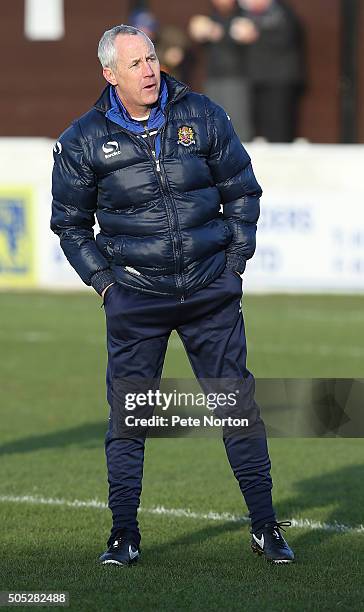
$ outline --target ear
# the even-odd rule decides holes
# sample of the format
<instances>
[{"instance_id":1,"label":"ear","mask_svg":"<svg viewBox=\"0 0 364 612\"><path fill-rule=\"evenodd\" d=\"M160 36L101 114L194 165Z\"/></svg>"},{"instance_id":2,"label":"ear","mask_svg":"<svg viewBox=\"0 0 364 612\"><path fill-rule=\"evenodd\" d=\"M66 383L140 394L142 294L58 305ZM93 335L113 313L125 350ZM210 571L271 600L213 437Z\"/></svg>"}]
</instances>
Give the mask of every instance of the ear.
<instances>
[{"instance_id":1,"label":"ear","mask_svg":"<svg viewBox=\"0 0 364 612\"><path fill-rule=\"evenodd\" d=\"M104 69L103 67L103 75L106 80L111 84L113 85L117 85L117 81L113 72L109 67L105 67Z\"/></svg>"}]
</instances>

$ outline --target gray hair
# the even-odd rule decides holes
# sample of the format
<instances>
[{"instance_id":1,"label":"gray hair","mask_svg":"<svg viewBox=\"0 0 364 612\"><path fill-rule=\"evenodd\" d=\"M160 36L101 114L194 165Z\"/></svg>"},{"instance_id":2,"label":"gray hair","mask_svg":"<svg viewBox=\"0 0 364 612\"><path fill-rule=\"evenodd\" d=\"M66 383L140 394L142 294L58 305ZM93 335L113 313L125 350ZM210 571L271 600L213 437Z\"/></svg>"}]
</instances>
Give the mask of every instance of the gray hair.
<instances>
[{"instance_id":1,"label":"gray hair","mask_svg":"<svg viewBox=\"0 0 364 612\"><path fill-rule=\"evenodd\" d=\"M117 61L115 47L115 40L118 35L142 35L150 40L148 36L142 31L132 26L121 24L110 29L104 32L99 42L98 49L98 58L103 68L107 67L113 69L116 67Z\"/></svg>"}]
</instances>

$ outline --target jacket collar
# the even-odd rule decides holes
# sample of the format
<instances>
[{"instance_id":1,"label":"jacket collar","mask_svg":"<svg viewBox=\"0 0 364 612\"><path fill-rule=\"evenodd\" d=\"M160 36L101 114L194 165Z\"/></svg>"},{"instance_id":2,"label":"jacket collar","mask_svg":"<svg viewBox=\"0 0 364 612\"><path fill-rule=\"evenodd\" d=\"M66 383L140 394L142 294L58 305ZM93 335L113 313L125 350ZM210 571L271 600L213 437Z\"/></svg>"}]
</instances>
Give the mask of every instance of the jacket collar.
<instances>
[{"instance_id":1,"label":"jacket collar","mask_svg":"<svg viewBox=\"0 0 364 612\"><path fill-rule=\"evenodd\" d=\"M143 123L137 120L132 118L120 99L114 87L109 90L110 96L111 108L106 112L105 117L108 119L121 126L122 128L137 134L141 134L145 132L145 127ZM168 92L166 83L164 78L162 77L159 98L157 102L151 109L147 123L149 130L160 129L165 122L165 115L164 113L168 98Z\"/></svg>"},{"instance_id":2,"label":"jacket collar","mask_svg":"<svg viewBox=\"0 0 364 612\"><path fill-rule=\"evenodd\" d=\"M177 80L173 77L161 71L161 77L164 78L165 82L167 86L168 98L167 106L168 106L184 96L189 90L189 87L185 84ZM107 85L102 92L101 95L94 105L95 109L105 114L111 109L110 93L111 85Z\"/></svg>"}]
</instances>

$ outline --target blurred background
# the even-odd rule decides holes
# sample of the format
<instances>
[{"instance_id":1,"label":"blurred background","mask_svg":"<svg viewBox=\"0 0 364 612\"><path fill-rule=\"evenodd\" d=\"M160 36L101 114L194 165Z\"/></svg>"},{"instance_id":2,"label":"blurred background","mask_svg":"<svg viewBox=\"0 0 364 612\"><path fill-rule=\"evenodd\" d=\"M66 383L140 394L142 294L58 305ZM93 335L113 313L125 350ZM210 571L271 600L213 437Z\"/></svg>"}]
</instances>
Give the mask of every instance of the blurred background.
<instances>
[{"instance_id":1,"label":"blurred background","mask_svg":"<svg viewBox=\"0 0 364 612\"><path fill-rule=\"evenodd\" d=\"M230 6L228 0L213 3L208 0L152 0L143 3L124 0L107 0L103 3L92 0L15 0L3 4L0 31L3 51L1 55L1 106L0 131L3 136L37 136L56 137L73 118L83 113L94 102L103 81L96 53L98 41L104 30L116 24L129 21L132 13L139 8L145 8L154 15L153 34L160 34L168 26L173 26L190 39L189 29L191 18L197 15L209 16L218 13L217 4ZM362 0L286 0L284 4L292 11L302 31L305 65L302 77L304 87L298 115L297 135L316 143L364 142L364 8ZM184 71L183 77L195 88L201 90L206 74L206 54L199 44L193 42L193 60ZM181 42L175 37L176 44Z\"/></svg>"}]
</instances>

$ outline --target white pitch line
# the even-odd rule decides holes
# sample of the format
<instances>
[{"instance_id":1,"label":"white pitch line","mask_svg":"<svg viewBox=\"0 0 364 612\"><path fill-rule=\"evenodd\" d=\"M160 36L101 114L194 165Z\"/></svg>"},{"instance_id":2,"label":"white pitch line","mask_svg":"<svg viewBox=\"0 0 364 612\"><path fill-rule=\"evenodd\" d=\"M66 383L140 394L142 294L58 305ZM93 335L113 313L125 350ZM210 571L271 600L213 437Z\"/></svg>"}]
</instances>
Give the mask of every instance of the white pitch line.
<instances>
[{"instance_id":1,"label":"white pitch line","mask_svg":"<svg viewBox=\"0 0 364 612\"><path fill-rule=\"evenodd\" d=\"M196 512L188 509L178 508L165 508L163 505L150 508L140 508L138 512L149 514L210 521L234 522L239 523L249 523L250 519L248 517L231 514L226 512L220 513L213 511L205 513ZM85 508L108 509L107 503L94 499L88 500L68 500L60 498L47 498L40 496L27 495L23 496L3 495L0 498L0 504L5 502L30 504L49 505L77 508ZM300 529L320 530L338 533L356 533L364 534L364 525L350 526L336 522L332 523L326 523L305 518L291 518L292 527Z\"/></svg>"}]
</instances>

